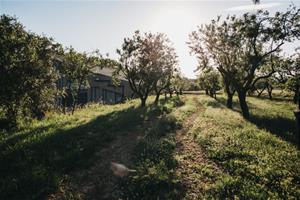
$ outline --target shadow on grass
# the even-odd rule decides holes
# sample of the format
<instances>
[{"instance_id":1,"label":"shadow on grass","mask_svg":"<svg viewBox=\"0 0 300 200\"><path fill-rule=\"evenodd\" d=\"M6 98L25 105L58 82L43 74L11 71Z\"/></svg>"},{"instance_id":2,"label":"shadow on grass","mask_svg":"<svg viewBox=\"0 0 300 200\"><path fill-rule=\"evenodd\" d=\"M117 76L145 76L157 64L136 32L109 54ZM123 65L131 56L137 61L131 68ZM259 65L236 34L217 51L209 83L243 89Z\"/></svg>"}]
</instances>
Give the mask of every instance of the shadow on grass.
<instances>
[{"instance_id":1,"label":"shadow on grass","mask_svg":"<svg viewBox=\"0 0 300 200\"><path fill-rule=\"evenodd\" d=\"M122 199L176 199L181 199L184 195L186 190L183 184L179 181L177 175L174 173L178 163L174 157L174 152L176 148L175 134L177 129L181 129L181 124L179 124L174 116L170 115L162 115L160 119L154 122L151 127L147 130L145 135L137 144L134 150L133 159L137 172L134 176L130 176L120 181L120 186L123 191ZM177 106L181 106L185 103L178 101L174 104Z\"/></svg>"},{"instance_id":2,"label":"shadow on grass","mask_svg":"<svg viewBox=\"0 0 300 200\"><path fill-rule=\"evenodd\" d=\"M140 128L144 121L144 117L153 118L158 117L162 111L150 107L142 108L129 107L129 108L99 116L93 120L87 123L71 129L64 129L63 125L58 126L55 131L46 135L41 134L45 131L52 127L42 127L26 134L16 136L2 143L0 147L0 174L1 178L0 183L0 199L43 199L50 193L56 191L58 186L64 175L76 170L87 168L95 162L93 158L96 151L100 150L107 145L118 135L131 133L130 131Z\"/></svg>"},{"instance_id":3,"label":"shadow on grass","mask_svg":"<svg viewBox=\"0 0 300 200\"><path fill-rule=\"evenodd\" d=\"M232 110L237 112L241 113L240 105L238 100L237 99L233 99L232 106L233 107ZM221 97L217 97L217 102L221 103L224 107L226 107L227 99L226 97L220 96ZM256 106L248 101L247 104L250 110L253 109L257 108L256 107Z\"/></svg>"},{"instance_id":4,"label":"shadow on grass","mask_svg":"<svg viewBox=\"0 0 300 200\"><path fill-rule=\"evenodd\" d=\"M296 145L297 144L296 135L296 125L294 120L277 116L267 116L251 115L251 117L249 121L256 125L258 127L262 129L265 129L273 134L278 136L284 140Z\"/></svg>"},{"instance_id":5,"label":"shadow on grass","mask_svg":"<svg viewBox=\"0 0 300 200\"><path fill-rule=\"evenodd\" d=\"M250 117L249 121L257 126L258 128L267 130L268 131L273 134L278 136L284 140L293 144L297 144L296 133L296 125L295 120L278 116L266 115L269 113L264 113L263 109L259 108L253 104L248 102L248 104L250 112ZM237 112L241 113L238 100L233 99L233 110ZM217 101L221 103L224 106L226 106L226 98L222 97L218 97ZM260 115L251 113L251 110L256 110L254 109L259 109L260 111L259 110ZM276 101L287 102L287 100L285 99L277 99L279 100L274 100ZM268 100L270 99L265 99ZM213 103L216 104L218 103Z\"/></svg>"},{"instance_id":6,"label":"shadow on grass","mask_svg":"<svg viewBox=\"0 0 300 200\"><path fill-rule=\"evenodd\" d=\"M264 99L272 101L281 102L291 102L293 101L293 97L289 96L285 96L287 97L281 95L275 94L272 95L272 99L270 99L268 95L264 93L259 97L256 96L258 95L250 95L251 97L260 99Z\"/></svg>"}]
</instances>

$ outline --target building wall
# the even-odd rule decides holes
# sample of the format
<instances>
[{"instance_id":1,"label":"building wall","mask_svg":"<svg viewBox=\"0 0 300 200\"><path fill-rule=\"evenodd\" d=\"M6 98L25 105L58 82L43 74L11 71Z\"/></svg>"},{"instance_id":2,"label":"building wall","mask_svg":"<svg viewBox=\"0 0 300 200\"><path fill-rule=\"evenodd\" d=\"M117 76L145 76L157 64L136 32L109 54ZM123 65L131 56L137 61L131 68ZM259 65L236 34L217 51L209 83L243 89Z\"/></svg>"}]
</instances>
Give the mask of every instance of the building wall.
<instances>
[{"instance_id":1,"label":"building wall","mask_svg":"<svg viewBox=\"0 0 300 200\"><path fill-rule=\"evenodd\" d=\"M87 87L82 88L79 96L78 103L82 105L91 102L96 102L110 104L120 103L121 102L128 98L130 98L134 95L127 81L123 80L120 81L120 85L118 86L113 85L112 77L107 75L96 73L92 73L88 78L89 83ZM57 98L57 102L60 106L63 104L67 106L72 106L72 99L70 95L67 95L65 99L63 99L60 97ZM57 83L58 88L66 87L68 83L64 78L60 78Z\"/></svg>"},{"instance_id":2,"label":"building wall","mask_svg":"<svg viewBox=\"0 0 300 200\"><path fill-rule=\"evenodd\" d=\"M118 86L113 85L112 78L112 77L101 74L94 74L89 77L89 82L90 88L88 89L87 96L88 101L93 102L99 102L111 104L122 102L124 99L129 98L132 96L132 92L127 81L121 80L120 85Z\"/></svg>"}]
</instances>

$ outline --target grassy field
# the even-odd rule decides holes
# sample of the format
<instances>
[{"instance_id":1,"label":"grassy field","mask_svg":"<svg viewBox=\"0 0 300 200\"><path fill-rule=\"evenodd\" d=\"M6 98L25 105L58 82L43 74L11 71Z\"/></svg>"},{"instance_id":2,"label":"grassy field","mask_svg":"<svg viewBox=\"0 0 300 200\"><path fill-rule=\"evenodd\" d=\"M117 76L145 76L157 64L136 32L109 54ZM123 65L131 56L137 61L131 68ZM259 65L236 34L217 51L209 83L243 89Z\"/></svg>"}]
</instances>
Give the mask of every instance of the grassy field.
<instances>
[{"instance_id":1,"label":"grassy field","mask_svg":"<svg viewBox=\"0 0 300 200\"><path fill-rule=\"evenodd\" d=\"M300 155L299 151L293 144L295 140L295 125L293 113L295 106L289 102L264 100L251 97L248 100L252 117L250 121L245 121L239 112L238 103L235 98L234 111L230 110L225 107L225 98L219 97L217 101L208 97L202 96L199 100L204 108L196 120L194 126L190 132L198 143L204 150L209 159L217 164L221 170L217 171L209 165L199 165L197 169L202 176L210 176L208 184L203 183L203 188L206 188L202 195L211 198L266 199L297 199L300 195Z\"/></svg>"},{"instance_id":2,"label":"grassy field","mask_svg":"<svg viewBox=\"0 0 300 200\"><path fill-rule=\"evenodd\" d=\"M177 98L173 98L167 102L161 101L158 107L154 107L149 104L146 108L140 108L137 100L129 101L125 104L113 105L91 105L86 108L76 111L74 115L51 114L44 121L34 121L28 126L24 126L21 130L17 132L1 134L0 145L0 173L1 178L0 183L0 199L39 199L47 197L48 194L55 192L65 179L69 179L68 175L74 172L79 172L92 166L101 158L97 157L97 153L107 146L118 137L129 133L138 131L142 134L151 129L144 128L145 122L152 121L159 121L154 129L160 132L163 132L176 127L169 127L167 130L162 127L169 122L172 126L176 123L171 116L166 117L166 113L170 113L175 108L183 103ZM63 194L70 198L76 198L76 194Z\"/></svg>"},{"instance_id":3,"label":"grassy field","mask_svg":"<svg viewBox=\"0 0 300 200\"><path fill-rule=\"evenodd\" d=\"M271 101L266 99L248 98L250 110L252 116L249 121L245 121L240 114L237 99L234 99L234 109L230 110L225 107L225 98L219 94L216 100L203 95L186 95L179 98L175 97L166 101L161 100L158 106L147 105L146 108L140 108L137 100L129 101L123 104L115 105L92 105L76 111L74 115L49 114L44 121L34 121L17 132L9 133L1 133L0 138L0 199L155 199L225 199L297 199L300 195L300 153L295 144L295 128L293 110L295 106L291 103L280 99ZM138 171L125 178L113 178L108 165L110 161L120 161ZM193 159L198 151L201 156L201 161ZM180 152L179 144L186 147L187 151ZM188 173L181 169L185 164L189 168ZM197 188L190 187L196 179ZM191 138L178 137L178 134Z\"/></svg>"}]
</instances>

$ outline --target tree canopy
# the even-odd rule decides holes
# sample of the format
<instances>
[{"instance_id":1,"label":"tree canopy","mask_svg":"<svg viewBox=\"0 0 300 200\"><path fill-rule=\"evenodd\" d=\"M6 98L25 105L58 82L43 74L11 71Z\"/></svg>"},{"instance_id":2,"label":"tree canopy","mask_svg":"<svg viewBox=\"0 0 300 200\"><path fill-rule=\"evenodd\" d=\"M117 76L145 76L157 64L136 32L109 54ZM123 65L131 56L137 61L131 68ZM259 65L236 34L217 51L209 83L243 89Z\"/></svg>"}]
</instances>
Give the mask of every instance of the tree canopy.
<instances>
[{"instance_id":1,"label":"tree canopy","mask_svg":"<svg viewBox=\"0 0 300 200\"><path fill-rule=\"evenodd\" d=\"M299 33L300 10L292 6L287 12L277 12L273 17L266 11L259 11L255 14L246 13L241 17L229 16L222 22L220 17L209 24L199 27L197 31L191 32L190 37L189 46L192 53L196 55L199 60L203 61L203 55L208 55L207 62L215 66L221 74L225 83L233 87L237 91L243 116L249 119L249 110L246 101L246 94L254 85L258 80L269 77L276 71L272 70L267 74L259 75L265 63L280 51L283 44L293 41L299 37ZM200 66L206 68L205 64Z\"/></svg>"}]
</instances>

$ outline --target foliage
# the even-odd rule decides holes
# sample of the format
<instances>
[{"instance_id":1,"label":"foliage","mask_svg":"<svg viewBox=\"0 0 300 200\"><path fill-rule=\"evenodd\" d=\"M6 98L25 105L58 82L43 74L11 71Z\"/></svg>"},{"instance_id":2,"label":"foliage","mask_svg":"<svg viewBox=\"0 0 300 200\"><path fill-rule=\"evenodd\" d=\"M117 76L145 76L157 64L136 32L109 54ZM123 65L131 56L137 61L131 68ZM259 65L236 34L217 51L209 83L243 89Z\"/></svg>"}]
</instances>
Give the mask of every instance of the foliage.
<instances>
[{"instance_id":1,"label":"foliage","mask_svg":"<svg viewBox=\"0 0 300 200\"><path fill-rule=\"evenodd\" d=\"M212 68L208 69L206 69L200 73L198 80L200 85L200 88L206 91L206 94L210 95L212 97L216 98L216 91L219 90L220 90L220 76L218 72Z\"/></svg>"},{"instance_id":2,"label":"foliage","mask_svg":"<svg viewBox=\"0 0 300 200\"><path fill-rule=\"evenodd\" d=\"M91 73L91 69L97 66L102 67L100 66L101 62L106 62L106 60L102 61L98 56L90 56L85 53L79 53L75 51L71 46L61 57L61 62L58 68L60 73L61 78L64 83L60 89L62 93L62 104L64 113L65 113L66 103L66 98L71 96L72 102L72 113L74 113L75 107L78 102L79 95L81 90L88 84L88 77Z\"/></svg>"},{"instance_id":3,"label":"foliage","mask_svg":"<svg viewBox=\"0 0 300 200\"><path fill-rule=\"evenodd\" d=\"M168 85L173 72L177 63L177 57L175 53L173 48L171 47L170 42L165 35L160 33L156 34L148 33L140 34L139 31L136 31L132 38L125 38L121 49L118 49L117 52L120 56L119 60L120 64L117 70L117 74L121 71L129 82L130 86L133 91L141 100L141 107L145 106L145 102L149 95L155 88L158 94Z\"/></svg>"},{"instance_id":4,"label":"foliage","mask_svg":"<svg viewBox=\"0 0 300 200\"><path fill-rule=\"evenodd\" d=\"M57 78L57 74L54 67L56 62L56 55L60 47L58 44L54 44L52 39L34 34L30 32L25 31L24 27L15 18L4 15L2 15L0 19L0 29L1 33L0 38L1 53L0 54L0 86L0 105L5 113L5 117L10 127L14 127L17 126L18 118L25 117L33 117L42 118L44 114L53 104L54 98L56 93L55 82Z\"/></svg>"},{"instance_id":5,"label":"foliage","mask_svg":"<svg viewBox=\"0 0 300 200\"><path fill-rule=\"evenodd\" d=\"M285 88L293 92L294 94L293 100L296 104L298 100L299 108L300 109L300 63L300 53L296 52L295 54L287 58L282 61L281 68L277 71L276 78L278 82L284 84Z\"/></svg>"},{"instance_id":6,"label":"foliage","mask_svg":"<svg viewBox=\"0 0 300 200\"><path fill-rule=\"evenodd\" d=\"M170 93L171 92L175 92L177 95L182 94L182 91L185 86L185 83L184 78L180 72L176 72L178 73L175 73L170 81L171 82L168 89Z\"/></svg>"},{"instance_id":7,"label":"foliage","mask_svg":"<svg viewBox=\"0 0 300 200\"><path fill-rule=\"evenodd\" d=\"M272 56L280 51L282 46L286 42L290 42L299 36L299 32L300 10L292 7L287 11L282 13L278 12L272 17L267 11L259 11L255 14L246 13L242 17L238 18L235 16L228 17L225 21L221 22L220 17L209 24L201 27L196 31L192 32L189 43L192 53L196 54L198 58L203 61L203 55L208 56L207 62L214 62L225 81L229 81L237 92L239 97L239 101L245 118L249 118L249 110L246 101L246 94L258 80L269 77L276 71L273 70L267 75L258 76L263 64L268 60L272 60Z\"/></svg>"}]
</instances>

